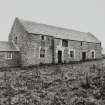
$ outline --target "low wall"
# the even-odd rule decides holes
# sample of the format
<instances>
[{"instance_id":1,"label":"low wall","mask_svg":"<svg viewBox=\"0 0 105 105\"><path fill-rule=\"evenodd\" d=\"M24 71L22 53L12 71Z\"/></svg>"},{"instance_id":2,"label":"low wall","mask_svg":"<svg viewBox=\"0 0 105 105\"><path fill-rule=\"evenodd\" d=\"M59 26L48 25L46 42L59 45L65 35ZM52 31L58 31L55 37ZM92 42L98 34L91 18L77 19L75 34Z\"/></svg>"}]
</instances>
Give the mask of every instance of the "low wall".
<instances>
[{"instance_id":1,"label":"low wall","mask_svg":"<svg viewBox=\"0 0 105 105\"><path fill-rule=\"evenodd\" d=\"M43 73L43 72L47 73L56 72L54 71L59 72L59 71L68 72L69 71L73 73L78 73L83 74L85 72L92 73L90 71L92 67L99 68L100 68L100 69L105 67L105 62L104 64L105 60L105 59L101 59L101 60L90 61L78 63L80 62L77 63L67 64L56 64L52 65L54 64L46 65L40 65L28 67L23 67L21 68L17 67L19 68L14 67L8 68L0 68L0 71L3 72L3 71L12 72L12 71L14 72L17 71L15 72L20 72L27 71L25 72L35 71L39 71Z\"/></svg>"},{"instance_id":2,"label":"low wall","mask_svg":"<svg viewBox=\"0 0 105 105\"><path fill-rule=\"evenodd\" d=\"M105 63L105 59L101 59L99 60L91 61L81 62L66 64L56 64L42 65L32 66L28 67L24 67L21 69L26 70L33 70L37 71L35 70L39 71L37 70L42 71L50 72L57 71L55 72L59 71L57 72L61 71L65 72L68 71L75 72L73 73L80 72L90 72L90 71L92 67L98 68L102 69L100 68L103 68L105 65L104 61Z\"/></svg>"}]
</instances>

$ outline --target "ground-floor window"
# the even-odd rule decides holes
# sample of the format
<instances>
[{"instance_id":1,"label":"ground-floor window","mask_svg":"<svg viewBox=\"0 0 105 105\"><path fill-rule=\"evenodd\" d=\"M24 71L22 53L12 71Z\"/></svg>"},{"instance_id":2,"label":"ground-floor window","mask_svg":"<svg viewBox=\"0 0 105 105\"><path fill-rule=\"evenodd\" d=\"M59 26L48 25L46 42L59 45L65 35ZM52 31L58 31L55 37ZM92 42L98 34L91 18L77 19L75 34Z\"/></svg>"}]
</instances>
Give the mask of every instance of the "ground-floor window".
<instances>
[{"instance_id":1,"label":"ground-floor window","mask_svg":"<svg viewBox=\"0 0 105 105\"><path fill-rule=\"evenodd\" d=\"M45 50L46 49L42 48L40 50L40 58L44 58L45 56Z\"/></svg>"},{"instance_id":2,"label":"ground-floor window","mask_svg":"<svg viewBox=\"0 0 105 105\"><path fill-rule=\"evenodd\" d=\"M11 52L7 52L6 55L6 59L12 59L13 55L13 53Z\"/></svg>"},{"instance_id":3,"label":"ground-floor window","mask_svg":"<svg viewBox=\"0 0 105 105\"><path fill-rule=\"evenodd\" d=\"M95 50L91 51L91 55L94 60L95 56L95 51L93 51Z\"/></svg>"},{"instance_id":4,"label":"ground-floor window","mask_svg":"<svg viewBox=\"0 0 105 105\"><path fill-rule=\"evenodd\" d=\"M15 44L17 44L17 35L14 39Z\"/></svg>"},{"instance_id":5,"label":"ground-floor window","mask_svg":"<svg viewBox=\"0 0 105 105\"><path fill-rule=\"evenodd\" d=\"M75 54L74 55L74 50L71 50L70 53L70 58L74 58Z\"/></svg>"},{"instance_id":6,"label":"ground-floor window","mask_svg":"<svg viewBox=\"0 0 105 105\"><path fill-rule=\"evenodd\" d=\"M87 58L87 54L84 50L82 53L82 59L84 62Z\"/></svg>"}]
</instances>

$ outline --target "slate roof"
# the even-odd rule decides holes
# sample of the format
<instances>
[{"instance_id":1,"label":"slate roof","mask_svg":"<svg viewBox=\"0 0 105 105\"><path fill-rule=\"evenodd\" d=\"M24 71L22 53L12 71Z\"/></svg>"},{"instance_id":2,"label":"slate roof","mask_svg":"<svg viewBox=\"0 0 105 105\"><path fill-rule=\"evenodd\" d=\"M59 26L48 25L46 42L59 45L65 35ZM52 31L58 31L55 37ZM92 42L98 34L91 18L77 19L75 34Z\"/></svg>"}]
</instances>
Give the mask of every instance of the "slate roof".
<instances>
[{"instance_id":1,"label":"slate roof","mask_svg":"<svg viewBox=\"0 0 105 105\"><path fill-rule=\"evenodd\" d=\"M73 30L59 27L52 26L50 25L42 24L30 21L19 19L18 19L21 24L28 33L36 34L40 34L52 36L56 38L67 39L72 40L83 41L97 43L101 43L95 36L90 33L87 33Z\"/></svg>"},{"instance_id":2,"label":"slate roof","mask_svg":"<svg viewBox=\"0 0 105 105\"><path fill-rule=\"evenodd\" d=\"M19 51L13 44L6 41L0 41L0 51Z\"/></svg>"}]
</instances>

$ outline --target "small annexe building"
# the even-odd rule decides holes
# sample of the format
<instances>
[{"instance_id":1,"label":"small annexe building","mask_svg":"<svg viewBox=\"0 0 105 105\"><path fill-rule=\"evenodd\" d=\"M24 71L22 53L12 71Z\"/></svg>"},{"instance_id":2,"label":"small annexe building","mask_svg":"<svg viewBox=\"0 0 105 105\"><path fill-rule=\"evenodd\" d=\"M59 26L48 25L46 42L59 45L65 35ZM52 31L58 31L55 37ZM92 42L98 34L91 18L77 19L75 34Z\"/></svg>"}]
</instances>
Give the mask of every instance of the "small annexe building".
<instances>
[{"instance_id":1,"label":"small annexe building","mask_svg":"<svg viewBox=\"0 0 105 105\"><path fill-rule=\"evenodd\" d=\"M20 65L20 60L19 56L20 58L19 53L19 49L16 48L13 44L13 43L8 42L4 41L0 41L0 67L15 67Z\"/></svg>"}]
</instances>

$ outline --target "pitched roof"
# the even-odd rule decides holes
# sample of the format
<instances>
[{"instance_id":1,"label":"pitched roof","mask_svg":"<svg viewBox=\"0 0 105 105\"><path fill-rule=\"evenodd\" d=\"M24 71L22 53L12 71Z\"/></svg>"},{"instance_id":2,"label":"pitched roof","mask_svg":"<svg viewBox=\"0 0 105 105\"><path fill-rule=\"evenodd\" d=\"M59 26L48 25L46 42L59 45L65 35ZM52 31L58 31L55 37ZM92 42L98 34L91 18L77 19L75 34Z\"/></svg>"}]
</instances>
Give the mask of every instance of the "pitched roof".
<instances>
[{"instance_id":1,"label":"pitched roof","mask_svg":"<svg viewBox=\"0 0 105 105\"><path fill-rule=\"evenodd\" d=\"M42 24L30 21L19 19L18 19L21 24L28 33L36 34L40 34L52 36L57 38L66 39L72 40L83 41L97 43L101 43L95 36L90 33L87 33L73 30L59 27L52 26L50 25Z\"/></svg>"},{"instance_id":2,"label":"pitched roof","mask_svg":"<svg viewBox=\"0 0 105 105\"><path fill-rule=\"evenodd\" d=\"M13 44L6 41L0 41L0 51L19 51Z\"/></svg>"}]
</instances>

